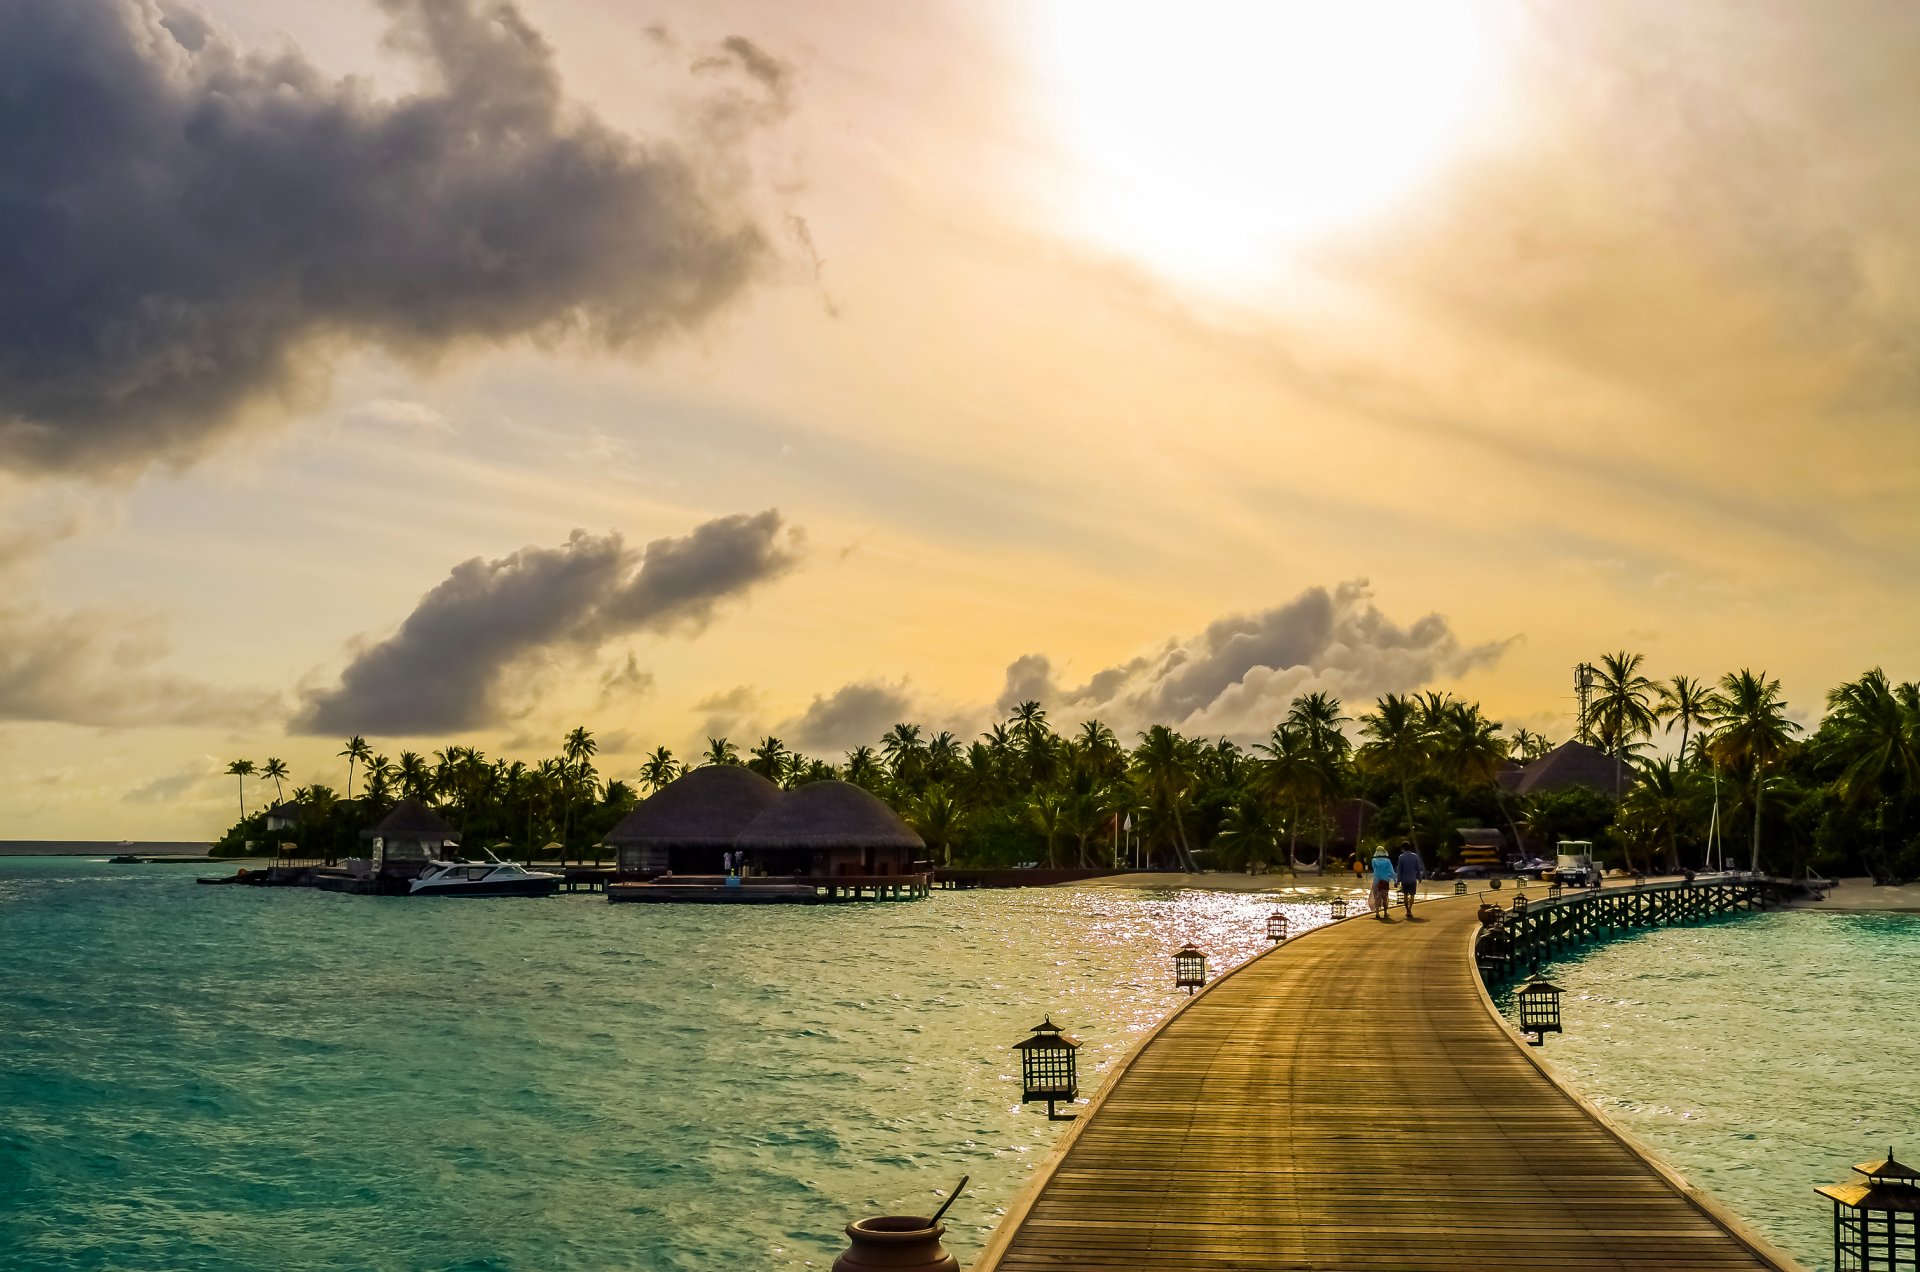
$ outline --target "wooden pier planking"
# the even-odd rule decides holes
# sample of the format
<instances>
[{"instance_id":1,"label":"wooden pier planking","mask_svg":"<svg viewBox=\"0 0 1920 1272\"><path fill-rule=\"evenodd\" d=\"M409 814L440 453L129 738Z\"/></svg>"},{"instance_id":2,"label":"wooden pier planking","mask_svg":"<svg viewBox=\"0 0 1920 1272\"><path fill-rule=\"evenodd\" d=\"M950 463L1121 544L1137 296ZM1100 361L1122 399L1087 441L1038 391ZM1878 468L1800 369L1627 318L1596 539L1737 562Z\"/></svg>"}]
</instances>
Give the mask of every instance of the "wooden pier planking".
<instances>
[{"instance_id":1,"label":"wooden pier planking","mask_svg":"<svg viewBox=\"0 0 1920 1272\"><path fill-rule=\"evenodd\" d=\"M1487 1008L1469 946L1481 895L1422 902L1414 922L1354 918L1274 949L1216 983L1148 1040L1088 1110L1047 1173L997 1231L974 1272L1036 1272L1041 1269L1265 1270L1270 1269L1795 1269L1797 1265L1688 1192L1543 1073Z\"/></svg>"}]
</instances>

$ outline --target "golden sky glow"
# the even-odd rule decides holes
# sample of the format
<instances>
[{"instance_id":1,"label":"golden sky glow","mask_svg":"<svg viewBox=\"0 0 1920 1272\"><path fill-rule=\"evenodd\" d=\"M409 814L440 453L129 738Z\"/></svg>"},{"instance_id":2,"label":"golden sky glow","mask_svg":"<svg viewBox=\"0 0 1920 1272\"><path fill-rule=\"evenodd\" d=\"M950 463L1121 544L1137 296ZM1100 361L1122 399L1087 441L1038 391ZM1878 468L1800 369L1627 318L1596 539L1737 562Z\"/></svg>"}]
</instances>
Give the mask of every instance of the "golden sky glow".
<instances>
[{"instance_id":1,"label":"golden sky glow","mask_svg":"<svg viewBox=\"0 0 1920 1272\"><path fill-rule=\"evenodd\" d=\"M1163 4L1062 1L1037 9L1036 53L1068 151L1071 229L1185 281L1227 286L1273 272L1276 260L1300 240L1382 214L1463 141L1475 109L1498 70L1492 14L1465 0L1365 0L1344 4L1220 2L1184 6L1175 18Z\"/></svg>"},{"instance_id":2,"label":"golden sky glow","mask_svg":"<svg viewBox=\"0 0 1920 1272\"><path fill-rule=\"evenodd\" d=\"M505 642L428 707L461 726L368 735L387 754L457 741L532 759L580 722L601 733L606 773L628 776L647 747L696 748L711 728L831 754L890 712L974 734L1013 686L1050 693L1059 718L1099 711L1124 732L1151 717L1202 733L1262 734L1286 695L1310 684L1355 696L1429 685L1480 696L1497 719L1564 737L1572 663L1624 646L1662 676L1767 668L1804 720L1828 686L1878 663L1901 679L1920 675L1920 431L1911 333L1920 327L1918 11L1876 4L1435 1L1151 6L519 0L525 31L486 21L409 27L396 43L378 5L206 0L209 32L172 35L136 0L85 0L137 26L157 84L188 85L217 53L229 117L284 126L261 102L306 100L361 128L437 91L446 167L403 180L365 159L328 191L378 235L257 236L275 193L332 156L281 168L242 145L221 199L140 219L141 251L93 253L162 297L130 310L232 335L98 373L112 340L75 341L75 375L0 361L0 839L206 836L232 818L226 760L284 755L298 780L344 784L331 715L418 680L420 650ZM680 540L701 579L663 594L639 569L647 544ZM593 164L514 168L550 156L613 155L653 182L595 182ZM311 70L253 98L232 85L271 83L247 49L303 58ZM261 335L280 360L230 367ZM492 112L515 126L465 146ZM205 372L169 397L166 368ZM781 536L740 528L775 508ZM540 590L585 575L598 592Z\"/></svg>"}]
</instances>

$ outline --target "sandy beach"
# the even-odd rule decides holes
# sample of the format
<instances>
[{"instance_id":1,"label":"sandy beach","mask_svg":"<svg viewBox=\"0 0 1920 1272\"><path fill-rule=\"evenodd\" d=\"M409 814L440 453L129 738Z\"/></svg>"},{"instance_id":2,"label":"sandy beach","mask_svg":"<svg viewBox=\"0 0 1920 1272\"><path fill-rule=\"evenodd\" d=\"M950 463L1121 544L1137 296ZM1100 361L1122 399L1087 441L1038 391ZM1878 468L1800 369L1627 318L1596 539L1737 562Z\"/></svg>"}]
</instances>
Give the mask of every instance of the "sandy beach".
<instances>
[{"instance_id":1,"label":"sandy beach","mask_svg":"<svg viewBox=\"0 0 1920 1272\"><path fill-rule=\"evenodd\" d=\"M1823 900L1800 900L1792 908L1836 911L1920 913L1920 883L1897 886L1876 886L1871 878L1862 877L1839 880Z\"/></svg>"}]
</instances>

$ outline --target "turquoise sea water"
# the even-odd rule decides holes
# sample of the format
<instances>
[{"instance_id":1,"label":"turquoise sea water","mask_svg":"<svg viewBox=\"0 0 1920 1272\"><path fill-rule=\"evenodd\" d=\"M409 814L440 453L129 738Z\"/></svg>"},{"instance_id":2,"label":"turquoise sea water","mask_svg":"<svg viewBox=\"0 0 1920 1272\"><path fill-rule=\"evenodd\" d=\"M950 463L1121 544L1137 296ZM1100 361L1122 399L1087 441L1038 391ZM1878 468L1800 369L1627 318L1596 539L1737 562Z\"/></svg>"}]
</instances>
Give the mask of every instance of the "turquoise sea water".
<instances>
[{"instance_id":1,"label":"turquoise sea water","mask_svg":"<svg viewBox=\"0 0 1920 1272\"><path fill-rule=\"evenodd\" d=\"M1259 950L1268 898L1201 892L1153 894L1091 888L940 894L925 903L785 908L611 906L587 894L536 901L413 902L284 890L195 887L196 868L17 858L0 864L0 1267L26 1269L791 1269L830 1264L849 1217L929 1210L961 1172L975 1180L951 1216L949 1243L965 1264L1063 1127L1019 1106L1011 1045L1045 1012L1085 1038L1083 1093L1181 998L1170 986L1169 952L1194 938L1227 967ZM1809 1190L1918 1131L1920 918L1789 913L1644 934L1557 964L1569 1033L1548 1043L1549 1059L1666 1159L1813 1267L1827 1264L1826 1207ZM1315 912L1302 895L1295 930Z\"/></svg>"},{"instance_id":2,"label":"turquoise sea water","mask_svg":"<svg viewBox=\"0 0 1920 1272\"><path fill-rule=\"evenodd\" d=\"M927 902L818 907L611 906L589 894L538 900L420 902L193 884L209 868L18 858L0 864L0 1264L9 1269L768 1269L825 1267L845 1244L840 1227L863 1214L929 1212L962 1172L974 1181L949 1218L949 1244L965 1263L1063 1127L1020 1107L1012 1044L1046 1013L1084 1038L1083 1091L1175 1004L1170 951L1193 938L1224 968L1260 949L1269 899L1212 893L1147 894L1096 888L938 894Z\"/></svg>"},{"instance_id":3,"label":"turquoise sea water","mask_svg":"<svg viewBox=\"0 0 1920 1272\"><path fill-rule=\"evenodd\" d=\"M1831 1267L1831 1207L1811 1189L1847 1177L1852 1163L1879 1158L1892 1145L1904 1161L1920 1158L1920 921L1920 915L1789 912L1738 917L1695 928L1657 930L1592 948L1545 970L1562 989L1565 1033L1546 1042L1546 1057L1568 1081L1680 1172L1812 1269Z\"/></svg>"}]
</instances>

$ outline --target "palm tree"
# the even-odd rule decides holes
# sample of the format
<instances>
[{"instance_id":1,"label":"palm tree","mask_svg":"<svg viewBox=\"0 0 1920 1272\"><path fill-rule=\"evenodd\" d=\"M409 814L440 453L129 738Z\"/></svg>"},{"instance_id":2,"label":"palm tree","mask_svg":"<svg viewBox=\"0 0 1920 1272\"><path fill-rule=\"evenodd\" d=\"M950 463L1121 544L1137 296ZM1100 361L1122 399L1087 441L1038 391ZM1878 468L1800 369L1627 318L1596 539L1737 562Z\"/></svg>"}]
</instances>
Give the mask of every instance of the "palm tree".
<instances>
[{"instance_id":1,"label":"palm tree","mask_svg":"<svg viewBox=\"0 0 1920 1272\"><path fill-rule=\"evenodd\" d=\"M1692 677L1677 675L1669 683L1657 686L1659 701L1655 709L1656 718L1665 721L1666 732L1670 732L1677 723L1682 733L1677 760L1683 767L1688 761L1689 735L1695 729L1705 729L1712 721L1713 694L1710 687Z\"/></svg>"},{"instance_id":2,"label":"palm tree","mask_svg":"<svg viewBox=\"0 0 1920 1272\"><path fill-rule=\"evenodd\" d=\"M1641 766L1638 779L1621 803L1618 822L1628 835L1648 843L1664 836L1672 868L1682 869L1679 837L1679 826L1694 819L1697 800L1689 784L1698 780L1689 777L1688 771L1672 758L1662 756Z\"/></svg>"},{"instance_id":3,"label":"palm tree","mask_svg":"<svg viewBox=\"0 0 1920 1272\"><path fill-rule=\"evenodd\" d=\"M957 805L945 788L937 785L928 789L923 795L908 806L908 821L930 849L939 852L943 865L952 865L952 846L962 829L965 819L964 810Z\"/></svg>"},{"instance_id":4,"label":"palm tree","mask_svg":"<svg viewBox=\"0 0 1920 1272\"><path fill-rule=\"evenodd\" d=\"M1064 800L1056 793L1048 791L1035 796L1027 806L1028 817L1034 826L1041 831L1045 838L1047 865L1051 869L1057 866L1055 842L1063 820Z\"/></svg>"},{"instance_id":5,"label":"palm tree","mask_svg":"<svg viewBox=\"0 0 1920 1272\"><path fill-rule=\"evenodd\" d=\"M1263 800L1249 798L1232 805L1215 838L1222 851L1222 863L1245 868L1268 863L1278 853L1281 830L1274 818L1271 807Z\"/></svg>"},{"instance_id":6,"label":"palm tree","mask_svg":"<svg viewBox=\"0 0 1920 1272\"><path fill-rule=\"evenodd\" d=\"M1089 844L1095 834L1112 824L1113 818L1108 803L1106 787L1092 757L1075 746L1061 791L1063 801L1062 820L1064 829L1075 839L1077 864L1083 868L1090 866Z\"/></svg>"},{"instance_id":7,"label":"palm tree","mask_svg":"<svg viewBox=\"0 0 1920 1272\"><path fill-rule=\"evenodd\" d=\"M351 803L352 797L354 763L368 761L372 756L371 748L362 736L354 735L348 741L339 756L348 759L348 772L345 798Z\"/></svg>"},{"instance_id":8,"label":"palm tree","mask_svg":"<svg viewBox=\"0 0 1920 1272\"><path fill-rule=\"evenodd\" d=\"M1541 735L1522 727L1516 728L1509 745L1509 754L1512 759L1527 762L1541 758L1553 749L1550 741Z\"/></svg>"},{"instance_id":9,"label":"palm tree","mask_svg":"<svg viewBox=\"0 0 1920 1272\"><path fill-rule=\"evenodd\" d=\"M1624 760L1635 738L1650 737L1657 720L1654 702L1661 688L1638 671L1645 656L1620 651L1603 656L1595 672L1597 691L1583 725L1591 729L1603 750L1614 756L1616 763L1616 799L1621 796L1624 783Z\"/></svg>"},{"instance_id":10,"label":"palm tree","mask_svg":"<svg viewBox=\"0 0 1920 1272\"><path fill-rule=\"evenodd\" d=\"M284 803L284 793L280 782L289 776L289 768L283 759L269 756L259 774L263 778L270 778L275 782L276 792L276 803Z\"/></svg>"},{"instance_id":11,"label":"palm tree","mask_svg":"<svg viewBox=\"0 0 1920 1272\"><path fill-rule=\"evenodd\" d=\"M237 776L239 788L240 814L242 821L246 818L244 799L244 782L247 777L253 775L256 771L254 761L242 759L230 762L226 770L227 774Z\"/></svg>"},{"instance_id":12,"label":"palm tree","mask_svg":"<svg viewBox=\"0 0 1920 1272\"><path fill-rule=\"evenodd\" d=\"M594 776L590 760L597 752L597 745L592 734L582 726L576 726L563 738L562 753L562 785L565 801L562 826L563 862L566 857L566 849L570 847L571 817L577 787L581 781L591 782Z\"/></svg>"},{"instance_id":13,"label":"palm tree","mask_svg":"<svg viewBox=\"0 0 1920 1272\"><path fill-rule=\"evenodd\" d=\"M1712 711L1717 721L1710 750L1717 762L1750 774L1753 816L1751 870L1757 873L1760 867L1761 809L1766 770L1784 757L1791 745L1791 735L1800 731L1800 726L1787 718L1778 680L1744 669L1722 676Z\"/></svg>"},{"instance_id":14,"label":"palm tree","mask_svg":"<svg viewBox=\"0 0 1920 1272\"><path fill-rule=\"evenodd\" d=\"M684 771L684 767L676 761L671 750L663 745L658 747L646 757L640 768L640 780L650 791L657 791L678 778Z\"/></svg>"},{"instance_id":15,"label":"palm tree","mask_svg":"<svg viewBox=\"0 0 1920 1272\"><path fill-rule=\"evenodd\" d=\"M386 755L374 755L365 762L365 781L363 795L370 806L377 807L385 803L389 794L395 771L392 761Z\"/></svg>"},{"instance_id":16,"label":"palm tree","mask_svg":"<svg viewBox=\"0 0 1920 1272\"><path fill-rule=\"evenodd\" d=\"M1501 725L1486 719L1477 704L1450 700L1442 705L1429 725L1436 769L1439 775L1465 790L1490 788L1518 848L1521 844L1520 832L1497 781L1497 775L1508 757L1508 746L1499 736Z\"/></svg>"},{"instance_id":17,"label":"palm tree","mask_svg":"<svg viewBox=\"0 0 1920 1272\"><path fill-rule=\"evenodd\" d=\"M1198 748L1195 743L1163 725L1154 725L1140 735L1141 741L1132 758L1142 778L1146 795L1170 818L1174 831L1174 847L1184 870L1191 872L1197 868L1187 837L1181 810L1190 798L1198 776Z\"/></svg>"},{"instance_id":18,"label":"palm tree","mask_svg":"<svg viewBox=\"0 0 1920 1272\"><path fill-rule=\"evenodd\" d=\"M896 784L904 789L916 787L924 756L920 740L921 726L908 723L897 723L881 739L881 753L885 757Z\"/></svg>"},{"instance_id":19,"label":"palm tree","mask_svg":"<svg viewBox=\"0 0 1920 1272\"><path fill-rule=\"evenodd\" d=\"M749 752L748 768L775 783L780 784L786 776L794 756L778 737L768 736Z\"/></svg>"},{"instance_id":20,"label":"palm tree","mask_svg":"<svg viewBox=\"0 0 1920 1272\"><path fill-rule=\"evenodd\" d=\"M418 800L424 800L430 792L433 780L433 774L420 754L411 750L405 750L400 755L397 766L397 778L403 795Z\"/></svg>"},{"instance_id":21,"label":"palm tree","mask_svg":"<svg viewBox=\"0 0 1920 1272\"><path fill-rule=\"evenodd\" d=\"M1893 686L1883 670L1876 667L1855 681L1845 683L1828 692L1829 715L1821 730L1820 748L1842 768L1835 789L1848 806L1858 806L1868 795L1890 798L1899 790L1920 787L1920 685L1909 683Z\"/></svg>"},{"instance_id":22,"label":"palm tree","mask_svg":"<svg viewBox=\"0 0 1920 1272\"><path fill-rule=\"evenodd\" d=\"M875 792L882 784L885 773L872 746L860 745L846 753L844 771L847 782Z\"/></svg>"},{"instance_id":23,"label":"palm tree","mask_svg":"<svg viewBox=\"0 0 1920 1272\"><path fill-rule=\"evenodd\" d=\"M1428 773L1432 758L1431 741L1425 729L1419 703L1414 698L1390 693L1377 699L1374 712L1360 716L1361 732L1368 740L1358 749L1357 758L1362 767L1397 785L1402 793L1409 834L1418 849L1416 821L1411 798L1411 784Z\"/></svg>"},{"instance_id":24,"label":"palm tree","mask_svg":"<svg viewBox=\"0 0 1920 1272\"><path fill-rule=\"evenodd\" d=\"M1288 808L1288 869L1294 869L1301 809L1309 799L1318 805L1324 802L1328 772L1308 748L1304 733L1299 729L1283 724L1274 728L1268 742L1255 745L1254 749L1268 757L1257 765L1253 783L1256 792Z\"/></svg>"},{"instance_id":25,"label":"palm tree","mask_svg":"<svg viewBox=\"0 0 1920 1272\"><path fill-rule=\"evenodd\" d=\"M950 780L960 765L963 749L959 741L951 732L942 730L927 742L925 768L927 779L934 783L944 783Z\"/></svg>"},{"instance_id":26,"label":"palm tree","mask_svg":"<svg viewBox=\"0 0 1920 1272\"><path fill-rule=\"evenodd\" d=\"M727 739L709 737L707 748L703 756L703 765L735 765L740 763L737 746Z\"/></svg>"},{"instance_id":27,"label":"palm tree","mask_svg":"<svg viewBox=\"0 0 1920 1272\"><path fill-rule=\"evenodd\" d=\"M1886 869L1891 847L1904 836L1898 809L1912 807L1914 793L1920 790L1920 686L1910 682L1894 686L1877 666L1856 680L1842 684L1828 693L1829 714L1812 743L1822 758L1839 771L1833 787L1846 810L1856 811L1872 799L1875 807L1869 821L1878 842L1878 861L1869 867L1876 878L1903 873Z\"/></svg>"},{"instance_id":28,"label":"palm tree","mask_svg":"<svg viewBox=\"0 0 1920 1272\"><path fill-rule=\"evenodd\" d=\"M1301 741L1306 755L1315 767L1317 828L1316 865L1323 867L1330 818L1327 806L1341 791L1353 745L1341 727L1353 721L1344 716L1341 699L1322 691L1295 698L1290 704L1285 724Z\"/></svg>"}]
</instances>

